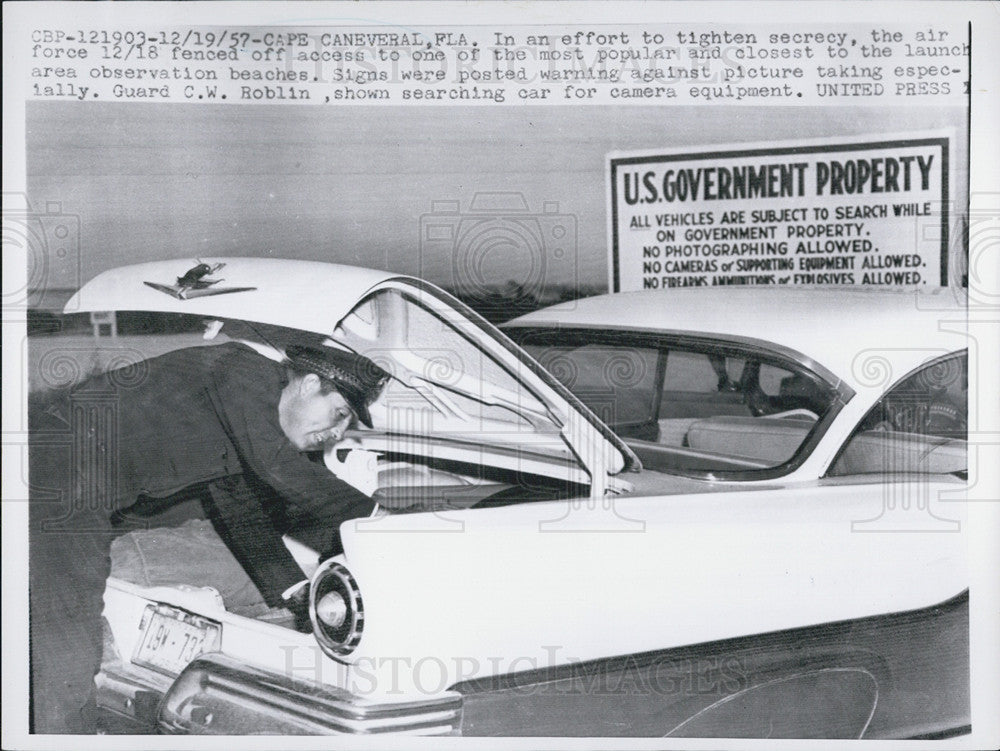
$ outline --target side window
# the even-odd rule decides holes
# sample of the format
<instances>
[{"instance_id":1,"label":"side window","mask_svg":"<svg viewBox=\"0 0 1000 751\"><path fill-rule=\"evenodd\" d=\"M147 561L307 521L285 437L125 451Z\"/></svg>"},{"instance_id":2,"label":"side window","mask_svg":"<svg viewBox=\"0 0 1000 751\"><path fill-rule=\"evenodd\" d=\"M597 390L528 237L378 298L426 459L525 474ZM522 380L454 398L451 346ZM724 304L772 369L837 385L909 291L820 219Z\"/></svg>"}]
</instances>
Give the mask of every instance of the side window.
<instances>
[{"instance_id":1,"label":"side window","mask_svg":"<svg viewBox=\"0 0 1000 751\"><path fill-rule=\"evenodd\" d=\"M937 360L908 375L888 392L862 420L829 472L831 476L878 473L905 473L938 474L967 471L967 394L968 388L967 353L962 353Z\"/></svg>"},{"instance_id":2,"label":"side window","mask_svg":"<svg viewBox=\"0 0 1000 751\"><path fill-rule=\"evenodd\" d=\"M604 422L614 428L646 424L654 420L656 403L655 394L657 350L651 347L632 347L601 344L568 345L556 344L532 344L527 342L522 346L582 401Z\"/></svg>"},{"instance_id":3,"label":"side window","mask_svg":"<svg viewBox=\"0 0 1000 751\"><path fill-rule=\"evenodd\" d=\"M648 465L665 471L704 472L752 471L777 467L791 460L807 442L838 399L838 391L817 374L797 366L794 362L762 351L720 343L651 336L616 336L606 332L529 330L517 337L521 345L619 435L637 450Z\"/></svg>"},{"instance_id":4,"label":"side window","mask_svg":"<svg viewBox=\"0 0 1000 751\"><path fill-rule=\"evenodd\" d=\"M447 308L434 309L430 298L426 301L392 290L379 290L358 305L338 326L335 338L365 354L394 377L385 388L379 401L391 431L402 434L434 431L440 433L457 430L467 430L478 421L486 430L493 430L499 425L516 426L518 431L527 429L531 422L527 414L546 415L546 408L502 363L487 353L459 327L447 319Z\"/></svg>"},{"instance_id":5,"label":"side window","mask_svg":"<svg viewBox=\"0 0 1000 751\"><path fill-rule=\"evenodd\" d=\"M803 416L815 420L828 408L831 396L805 376L768 363L720 354L671 349L667 355L663 397L660 410L660 419L697 418L720 416Z\"/></svg>"},{"instance_id":6,"label":"side window","mask_svg":"<svg viewBox=\"0 0 1000 751\"><path fill-rule=\"evenodd\" d=\"M665 419L707 417L717 415L751 415L743 400L740 387L746 362L741 358L685 350L671 349L667 354L663 391L659 417Z\"/></svg>"},{"instance_id":7,"label":"side window","mask_svg":"<svg viewBox=\"0 0 1000 751\"><path fill-rule=\"evenodd\" d=\"M761 391L768 397L779 397L783 395L782 387L788 385L792 376L790 372L784 369L764 363L760 367L759 383Z\"/></svg>"},{"instance_id":8,"label":"side window","mask_svg":"<svg viewBox=\"0 0 1000 751\"><path fill-rule=\"evenodd\" d=\"M728 357L720 355L680 350L670 350L666 366L664 386L664 391L677 391L699 393L712 393L726 389L740 380L744 361L740 358Z\"/></svg>"}]
</instances>

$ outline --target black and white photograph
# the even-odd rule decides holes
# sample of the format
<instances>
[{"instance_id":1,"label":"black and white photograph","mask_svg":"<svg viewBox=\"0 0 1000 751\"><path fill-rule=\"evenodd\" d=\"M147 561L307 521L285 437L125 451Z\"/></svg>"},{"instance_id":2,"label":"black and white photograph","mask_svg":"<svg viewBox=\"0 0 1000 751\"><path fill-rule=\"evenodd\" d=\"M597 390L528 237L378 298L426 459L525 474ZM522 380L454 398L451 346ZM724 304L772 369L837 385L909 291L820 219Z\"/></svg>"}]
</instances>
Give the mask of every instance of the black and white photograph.
<instances>
[{"instance_id":1,"label":"black and white photograph","mask_svg":"<svg viewBox=\"0 0 1000 751\"><path fill-rule=\"evenodd\" d=\"M914 741L926 748L990 748L1000 744L1000 582L996 552L1000 527L1000 199L995 4L976 2L634 2L4 3L3 374L3 748L217 748L230 735L248 747L311 747L307 736L337 736L336 748L479 747L751 748L805 741Z\"/></svg>"}]
</instances>

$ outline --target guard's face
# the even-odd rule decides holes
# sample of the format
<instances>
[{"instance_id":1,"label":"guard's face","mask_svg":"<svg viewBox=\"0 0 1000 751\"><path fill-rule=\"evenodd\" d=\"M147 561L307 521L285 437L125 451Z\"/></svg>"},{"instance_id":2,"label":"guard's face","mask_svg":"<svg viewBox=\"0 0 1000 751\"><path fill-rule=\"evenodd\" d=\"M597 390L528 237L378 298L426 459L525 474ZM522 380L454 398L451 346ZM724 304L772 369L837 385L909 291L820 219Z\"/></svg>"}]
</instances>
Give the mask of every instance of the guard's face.
<instances>
[{"instance_id":1,"label":"guard's face","mask_svg":"<svg viewBox=\"0 0 1000 751\"><path fill-rule=\"evenodd\" d=\"M309 375L304 378L290 382L283 393L279 406L279 418L282 429L293 445L300 451L311 451L320 449L326 444L339 442L355 417L352 409L342 395L335 390L325 394L321 392L319 378L313 375Z\"/></svg>"}]
</instances>

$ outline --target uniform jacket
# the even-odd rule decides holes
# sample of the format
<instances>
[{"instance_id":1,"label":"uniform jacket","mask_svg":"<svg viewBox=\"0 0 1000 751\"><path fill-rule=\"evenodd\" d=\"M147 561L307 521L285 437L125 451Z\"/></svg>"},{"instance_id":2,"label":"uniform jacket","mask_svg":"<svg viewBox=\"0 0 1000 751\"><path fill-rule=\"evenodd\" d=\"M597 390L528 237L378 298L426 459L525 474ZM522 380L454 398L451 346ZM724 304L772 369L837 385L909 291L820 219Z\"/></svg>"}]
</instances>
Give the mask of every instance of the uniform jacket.
<instances>
[{"instance_id":1,"label":"uniform jacket","mask_svg":"<svg viewBox=\"0 0 1000 751\"><path fill-rule=\"evenodd\" d=\"M249 474L272 488L296 512L309 516L335 502L345 519L370 515L374 502L293 447L283 432L278 421L278 401L287 380L285 368L241 343L182 349L90 379L72 391L65 407L72 436L76 492L118 510L130 505L140 495L163 499L189 486L230 476Z\"/></svg>"}]
</instances>

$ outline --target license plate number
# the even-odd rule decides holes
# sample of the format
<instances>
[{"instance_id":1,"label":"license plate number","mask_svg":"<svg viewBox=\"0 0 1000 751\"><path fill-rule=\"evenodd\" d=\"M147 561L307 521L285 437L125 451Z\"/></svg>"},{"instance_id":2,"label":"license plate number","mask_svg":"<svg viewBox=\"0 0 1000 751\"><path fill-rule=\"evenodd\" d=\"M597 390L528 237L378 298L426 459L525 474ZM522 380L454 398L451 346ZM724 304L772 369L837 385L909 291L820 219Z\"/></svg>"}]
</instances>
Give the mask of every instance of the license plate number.
<instances>
[{"instance_id":1,"label":"license plate number","mask_svg":"<svg viewBox=\"0 0 1000 751\"><path fill-rule=\"evenodd\" d=\"M201 654L218 648L221 634L221 624L175 608L149 605L144 613L140 626L143 632L132 662L169 675L177 675L190 662Z\"/></svg>"}]
</instances>

